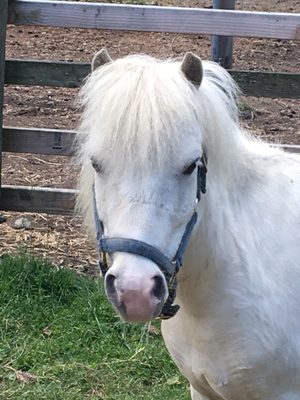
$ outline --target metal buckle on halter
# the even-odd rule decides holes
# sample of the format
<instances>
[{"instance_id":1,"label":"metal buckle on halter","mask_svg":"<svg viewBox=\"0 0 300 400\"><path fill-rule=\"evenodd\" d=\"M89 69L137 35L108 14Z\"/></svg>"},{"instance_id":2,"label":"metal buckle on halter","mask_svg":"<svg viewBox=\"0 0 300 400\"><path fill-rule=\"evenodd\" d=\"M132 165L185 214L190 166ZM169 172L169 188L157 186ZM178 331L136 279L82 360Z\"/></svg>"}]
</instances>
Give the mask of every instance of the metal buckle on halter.
<instances>
[{"instance_id":1,"label":"metal buckle on halter","mask_svg":"<svg viewBox=\"0 0 300 400\"><path fill-rule=\"evenodd\" d=\"M159 316L154 319L161 320L167 320L171 318L176 315L176 314L180 308L180 306L178 305L174 305L173 303L175 299L176 295L176 289L177 285L176 278L177 271L172 275L168 283L168 290L169 294L167 299L163 306L162 310Z\"/></svg>"},{"instance_id":2,"label":"metal buckle on halter","mask_svg":"<svg viewBox=\"0 0 300 400\"><path fill-rule=\"evenodd\" d=\"M198 159L197 166L197 193L196 195L195 210L201 198L201 193L204 194L206 193L206 183L207 163L207 158L206 153L203 149L203 152L202 157Z\"/></svg>"},{"instance_id":3,"label":"metal buckle on halter","mask_svg":"<svg viewBox=\"0 0 300 400\"><path fill-rule=\"evenodd\" d=\"M99 251L99 258L98 263L102 278L104 278L108 270L108 266L107 261L106 252L101 251L100 253Z\"/></svg>"},{"instance_id":4,"label":"metal buckle on halter","mask_svg":"<svg viewBox=\"0 0 300 400\"><path fill-rule=\"evenodd\" d=\"M171 318L176 315L176 314L180 308L180 306L175 304L174 306L167 298L167 300L164 305L161 314L156 318L154 319L159 320L167 320Z\"/></svg>"}]
</instances>

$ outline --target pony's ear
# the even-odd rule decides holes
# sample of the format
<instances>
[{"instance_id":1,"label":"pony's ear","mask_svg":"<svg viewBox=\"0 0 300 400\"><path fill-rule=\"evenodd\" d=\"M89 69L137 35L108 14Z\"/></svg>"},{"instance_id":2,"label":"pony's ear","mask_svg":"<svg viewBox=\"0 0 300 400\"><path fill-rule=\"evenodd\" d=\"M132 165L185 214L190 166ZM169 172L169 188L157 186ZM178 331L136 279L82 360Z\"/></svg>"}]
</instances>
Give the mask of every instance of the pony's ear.
<instances>
[{"instance_id":1,"label":"pony's ear","mask_svg":"<svg viewBox=\"0 0 300 400\"><path fill-rule=\"evenodd\" d=\"M97 68L107 63L112 62L112 60L109 54L106 49L101 49L101 50L97 52L94 56L92 60L91 67L91 71L93 71Z\"/></svg>"},{"instance_id":2,"label":"pony's ear","mask_svg":"<svg viewBox=\"0 0 300 400\"><path fill-rule=\"evenodd\" d=\"M191 52L187 52L184 57L181 66L181 70L187 79L194 84L197 88L200 86L203 76L203 69L201 59L197 56L195 55Z\"/></svg>"}]
</instances>

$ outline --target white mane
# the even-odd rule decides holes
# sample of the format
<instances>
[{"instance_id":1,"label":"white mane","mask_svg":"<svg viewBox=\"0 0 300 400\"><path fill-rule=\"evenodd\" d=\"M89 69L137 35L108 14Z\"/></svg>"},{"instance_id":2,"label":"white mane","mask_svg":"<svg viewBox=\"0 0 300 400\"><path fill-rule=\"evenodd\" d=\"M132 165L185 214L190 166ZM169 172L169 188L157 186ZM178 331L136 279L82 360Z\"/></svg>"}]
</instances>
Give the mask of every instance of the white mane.
<instances>
[{"instance_id":1,"label":"white mane","mask_svg":"<svg viewBox=\"0 0 300 400\"><path fill-rule=\"evenodd\" d=\"M91 227L92 203L91 188L93 181L93 174L89 157L101 154L101 161L105 164L114 159L114 171L126 168L127 162L134 163L136 168L149 167L154 163L158 164L168 156L175 157L178 150L178 144L183 135L192 135L199 131L203 132L203 143L208 151L210 164L215 170L228 171L228 176L236 171L236 165L248 162L243 153L244 143L251 141L256 149L257 140L250 138L240 127L238 120L238 110L236 101L238 93L238 88L228 73L213 62L203 62L204 76L199 90L186 80L180 70L180 63L173 61L162 61L146 56L137 55L125 57L95 70L88 78L80 91L79 100L83 110L83 115L77 138L78 158L82 168L79 186L80 193L77 204L78 210L85 215L87 225Z\"/></svg>"}]
</instances>

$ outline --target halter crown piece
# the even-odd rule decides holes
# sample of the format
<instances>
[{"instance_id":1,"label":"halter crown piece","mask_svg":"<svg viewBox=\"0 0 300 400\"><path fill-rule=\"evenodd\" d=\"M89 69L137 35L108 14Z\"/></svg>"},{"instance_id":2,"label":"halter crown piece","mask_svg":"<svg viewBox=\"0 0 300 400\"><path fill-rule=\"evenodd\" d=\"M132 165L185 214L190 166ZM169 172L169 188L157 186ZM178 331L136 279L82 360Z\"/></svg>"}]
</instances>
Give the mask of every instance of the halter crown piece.
<instances>
[{"instance_id":1,"label":"halter crown piece","mask_svg":"<svg viewBox=\"0 0 300 400\"><path fill-rule=\"evenodd\" d=\"M163 319L168 319L174 316L179 309L179 305L173 305L176 295L176 289L177 285L176 276L183 263L184 254L191 236L194 227L197 221L197 212L196 207L201 198L201 193L206 193L207 156L204 151L202 156L197 163L197 184L195 208L193 214L188 222L174 258L171 260L158 249L142 241L128 238L106 237L104 233L104 226L99 217L96 204L95 191L93 186L94 204L94 217L96 229L97 246L99 253L99 265L103 278L109 269L107 261L107 254L111 254L115 252L125 252L138 255L149 259L155 263L164 275L168 285L169 295L158 318Z\"/></svg>"}]
</instances>

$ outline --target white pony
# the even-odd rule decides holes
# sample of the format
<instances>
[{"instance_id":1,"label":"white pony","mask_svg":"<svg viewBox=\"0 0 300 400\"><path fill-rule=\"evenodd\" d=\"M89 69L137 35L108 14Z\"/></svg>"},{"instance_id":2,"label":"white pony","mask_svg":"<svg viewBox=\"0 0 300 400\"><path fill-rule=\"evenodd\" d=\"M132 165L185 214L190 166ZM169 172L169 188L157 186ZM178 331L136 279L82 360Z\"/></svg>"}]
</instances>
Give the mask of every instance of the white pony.
<instances>
[{"instance_id":1,"label":"white pony","mask_svg":"<svg viewBox=\"0 0 300 400\"><path fill-rule=\"evenodd\" d=\"M81 90L80 99L83 106L83 115L78 137L79 158L82 165L78 206L84 212L87 225L94 226L92 219L94 205L105 237L135 239L152 246L171 260L175 255L187 224L194 212L197 181L196 168L205 148L208 161L207 190L197 205L198 219L186 252L183 266L177 276L178 287L175 302L181 307L174 317L162 322L162 331L167 348L181 371L190 380L192 400L300 400L300 159L251 137L240 127L236 102L237 87L227 72L213 62L203 62L191 53L187 53L182 62L160 61L150 57L139 55L112 61L106 51L101 51L93 58L93 71ZM159 315L168 295L168 282L158 265L146 256L125 251L111 251L111 265L105 277L106 292L116 309L127 321L147 321Z\"/></svg>"}]
</instances>

